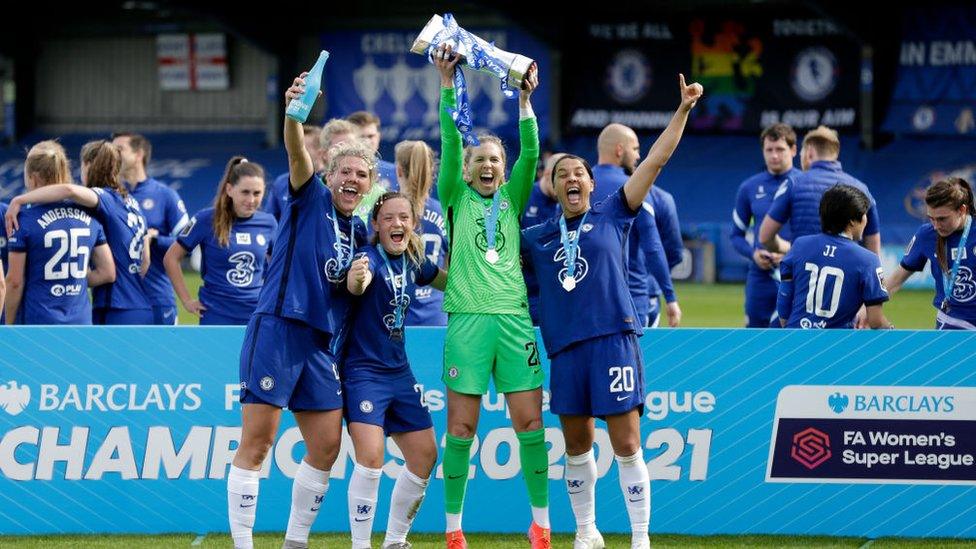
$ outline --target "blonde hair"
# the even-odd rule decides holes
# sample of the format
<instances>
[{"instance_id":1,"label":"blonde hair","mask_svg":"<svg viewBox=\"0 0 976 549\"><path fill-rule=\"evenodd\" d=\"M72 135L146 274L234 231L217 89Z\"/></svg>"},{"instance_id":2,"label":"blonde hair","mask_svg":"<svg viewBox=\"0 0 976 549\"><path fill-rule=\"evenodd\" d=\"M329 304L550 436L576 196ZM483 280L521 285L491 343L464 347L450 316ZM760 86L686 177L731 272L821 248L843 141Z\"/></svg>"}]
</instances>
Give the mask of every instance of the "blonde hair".
<instances>
[{"instance_id":1,"label":"blonde hair","mask_svg":"<svg viewBox=\"0 0 976 549\"><path fill-rule=\"evenodd\" d=\"M824 159L835 159L839 156L840 150L840 140L837 131L823 125L821 125L810 131L804 136L803 147L810 147L816 151L818 156Z\"/></svg>"},{"instance_id":2,"label":"blonde hair","mask_svg":"<svg viewBox=\"0 0 976 549\"><path fill-rule=\"evenodd\" d=\"M28 152L24 167L25 173L29 175L35 175L41 182L41 186L72 183L70 163L62 145L54 140L47 140L36 144Z\"/></svg>"},{"instance_id":3,"label":"blonde hair","mask_svg":"<svg viewBox=\"0 0 976 549\"><path fill-rule=\"evenodd\" d=\"M358 134L359 129L355 124L343 119L332 119L325 124L319 134L319 143L321 148L326 149L330 147L332 139L338 135L345 134L349 134L354 137Z\"/></svg>"},{"instance_id":4,"label":"blonde hair","mask_svg":"<svg viewBox=\"0 0 976 549\"><path fill-rule=\"evenodd\" d=\"M338 168L339 160L344 157L353 157L362 159L367 165L369 172L369 177L371 184L375 182L377 161L376 154L365 143L358 139L341 143L330 149L329 154L329 162L326 168L326 173L330 175L334 173Z\"/></svg>"},{"instance_id":5,"label":"blonde hair","mask_svg":"<svg viewBox=\"0 0 976 549\"><path fill-rule=\"evenodd\" d=\"M425 142L408 140L397 143L394 150L395 162L404 175L404 180L400 184L401 191L409 200L414 210L416 218L422 217L426 202L430 194L434 175L434 152Z\"/></svg>"},{"instance_id":6,"label":"blonde hair","mask_svg":"<svg viewBox=\"0 0 976 549\"><path fill-rule=\"evenodd\" d=\"M482 134L477 136L480 142L479 146L488 143L493 143L497 145L501 153L503 166L506 162L506 151L502 140L498 137L492 134ZM464 148L463 165L466 168L473 153L475 146L469 145Z\"/></svg>"}]
</instances>

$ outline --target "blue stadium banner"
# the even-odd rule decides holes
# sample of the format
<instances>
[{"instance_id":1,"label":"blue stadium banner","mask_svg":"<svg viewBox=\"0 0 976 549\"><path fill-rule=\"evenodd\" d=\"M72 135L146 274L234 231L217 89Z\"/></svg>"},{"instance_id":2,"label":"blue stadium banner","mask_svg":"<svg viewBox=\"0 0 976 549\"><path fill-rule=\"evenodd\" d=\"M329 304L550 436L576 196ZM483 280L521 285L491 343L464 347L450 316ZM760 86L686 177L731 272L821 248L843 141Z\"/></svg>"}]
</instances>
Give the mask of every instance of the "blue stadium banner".
<instances>
[{"instance_id":1,"label":"blue stadium banner","mask_svg":"<svg viewBox=\"0 0 976 549\"><path fill-rule=\"evenodd\" d=\"M698 534L806 534L854 536L975 537L970 488L974 477L973 421L976 416L976 379L971 360L976 334L960 332L657 329L641 338L647 365L647 406L640 426L654 494L651 532ZM242 328L74 328L14 327L0 330L0 534L209 532L226 531L226 475L240 436L237 372ZM531 516L505 399L492 392L482 399L481 420L471 462L464 526L470 531L521 532ZM263 467L256 530L281 532L286 524L293 476L305 449L292 417L286 412L277 440ZM444 329L410 329L406 347L443 447L447 402L440 378ZM599 421L596 437L598 527L606 533L629 530L607 432ZM572 532L574 521L563 483L565 446L546 393L544 420L549 451L553 529ZM351 441L345 435L316 531L348 531L346 491L353 464ZM416 531L443 532L443 482L439 465L415 524ZM393 481L403 466L396 446L389 442L378 504L377 531L385 524Z\"/></svg>"},{"instance_id":2,"label":"blue stadium banner","mask_svg":"<svg viewBox=\"0 0 976 549\"><path fill-rule=\"evenodd\" d=\"M563 89L569 90L564 115L570 132L596 132L610 122L623 123L639 131L665 128L678 102L677 73L704 86L705 96L691 116L690 128L707 131L756 132L774 122L787 122L799 130L825 124L842 130L856 128L861 72L859 46L832 21L808 14L770 16L768 10L760 13L745 11L716 15L624 21L588 22L577 31L581 38L565 59L574 59L574 69L565 71Z\"/></svg>"},{"instance_id":3,"label":"blue stadium banner","mask_svg":"<svg viewBox=\"0 0 976 549\"><path fill-rule=\"evenodd\" d=\"M438 109L440 89L439 74L424 56L411 53L410 48L426 21L417 21L416 30L335 31L321 34L321 45L332 53L327 65L323 84L327 105L326 119L342 117L360 109L376 113L382 121L382 141L392 143L407 139L435 141L439 139ZM466 69L465 74L476 129L487 129L513 143L518 143L518 101L505 99L500 87L500 80L491 75ZM540 85L534 93L532 103L542 133L548 127L550 90L559 83L550 81L550 56L544 44L515 27L467 27L461 19L459 24L475 34L505 50L534 59L539 65Z\"/></svg>"},{"instance_id":4,"label":"blue stadium banner","mask_svg":"<svg viewBox=\"0 0 976 549\"><path fill-rule=\"evenodd\" d=\"M970 3L955 6L921 7L904 10L903 29L898 74L891 105L884 127L888 131L903 134L958 136L976 136L976 121L973 116L976 109L976 35L973 30L976 26L976 6Z\"/></svg>"}]
</instances>

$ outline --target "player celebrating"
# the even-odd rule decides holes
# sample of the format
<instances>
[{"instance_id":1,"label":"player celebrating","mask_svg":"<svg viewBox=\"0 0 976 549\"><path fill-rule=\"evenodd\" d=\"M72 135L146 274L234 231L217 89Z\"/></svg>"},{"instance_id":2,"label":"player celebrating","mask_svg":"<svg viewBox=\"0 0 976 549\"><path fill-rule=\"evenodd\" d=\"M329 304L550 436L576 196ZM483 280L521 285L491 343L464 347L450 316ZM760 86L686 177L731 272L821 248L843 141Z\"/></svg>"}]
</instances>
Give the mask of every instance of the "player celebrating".
<instances>
[{"instance_id":1,"label":"player celebrating","mask_svg":"<svg viewBox=\"0 0 976 549\"><path fill-rule=\"evenodd\" d=\"M644 403L643 361L637 337L642 331L627 284L627 236L649 190L680 141L689 113L703 92L700 84L686 85L683 75L679 77L682 102L668 125L626 183L604 201L591 207L590 200L595 184L591 168L585 160L569 154L558 161L553 170L554 186L563 212L561 216L525 230L523 244L536 269L541 291L541 331L551 362L551 410L560 416L567 451L566 482L577 525L575 549L602 548L605 544L595 525L595 500L596 465L593 454L594 417L605 418L620 474L620 482L632 528L632 547L649 548L650 484L641 446L639 419Z\"/></svg>"},{"instance_id":2,"label":"player celebrating","mask_svg":"<svg viewBox=\"0 0 976 549\"><path fill-rule=\"evenodd\" d=\"M342 365L343 384L346 403L345 413L356 456L356 465L349 484L348 500L353 549L368 548L385 452L385 437L388 433L400 448L405 462L393 490L384 548L408 548L407 533L424 497L430 474L436 461L437 449L430 415L423 403L422 385L418 385L408 363L404 343L405 319L416 287L430 284L443 290L448 276L425 255L421 239L414 231L417 221L416 209L404 194L388 192L378 200L372 214L373 246L364 248L364 256L354 261L347 278L348 291L358 296L349 331L357 335L348 342Z\"/></svg>"},{"instance_id":3,"label":"player celebrating","mask_svg":"<svg viewBox=\"0 0 976 549\"><path fill-rule=\"evenodd\" d=\"M219 185L213 206L197 213L167 252L164 262L177 294L187 311L200 317L200 325L246 325L255 310L263 283L267 257L277 225L273 215L258 210L265 190L264 169L258 164L248 161L243 157L235 156L229 162ZM193 300L187 289L181 266L182 259L198 245L202 248L202 271L203 285L198 300Z\"/></svg>"},{"instance_id":4,"label":"player celebrating","mask_svg":"<svg viewBox=\"0 0 976 549\"><path fill-rule=\"evenodd\" d=\"M548 510L548 460L541 415L543 374L527 306L526 291L520 268L519 218L530 193L539 151L537 123L528 98L538 84L536 70L531 70L520 93L520 153L508 183L504 185L505 151L499 139L490 136L482 137L479 145L462 150L461 137L448 110L456 106L453 75L461 56L454 55L450 46L440 46L432 56L441 77L441 161L437 194L448 211L448 231L451 247L450 274L443 308L449 315L444 354L444 380L448 390L448 423L447 444L443 460L448 548L457 549L467 547L461 528L461 517L470 459L470 449L477 426L482 394L487 392L489 379L493 376L496 390L505 395L519 443L520 463L529 493L533 519L529 534L533 547L550 547L550 534Z\"/></svg>"},{"instance_id":5,"label":"player celebrating","mask_svg":"<svg viewBox=\"0 0 976 549\"><path fill-rule=\"evenodd\" d=\"M973 275L976 270L976 250L967 248L976 238L970 236L975 208L972 186L963 178L951 177L933 184L927 189L925 198L929 222L919 228L909 245L899 266L889 280L888 291L893 294L898 291L912 273L923 270L927 262L931 263L936 288L933 304L937 308L936 328L942 330L976 330L976 280Z\"/></svg>"},{"instance_id":6,"label":"player celebrating","mask_svg":"<svg viewBox=\"0 0 976 549\"><path fill-rule=\"evenodd\" d=\"M854 186L840 184L825 191L820 203L820 223L823 229L821 234L798 237L780 264L781 280L777 304L781 325L790 328L853 328L856 314L862 305L866 307L866 318L869 326L873 329L891 327L882 312L882 304L890 298L883 284L883 270L878 256L858 244L868 223L867 213L871 205L868 196Z\"/></svg>"},{"instance_id":7,"label":"player celebrating","mask_svg":"<svg viewBox=\"0 0 976 549\"><path fill-rule=\"evenodd\" d=\"M285 539L285 548L304 548L328 487L329 471L336 458L341 438L342 398L335 354L340 351L346 306L336 294L341 284L343 294L346 274L357 246L365 239L365 229L351 216L373 177L373 157L361 144L345 143L335 148L326 169L328 188L314 172L312 159L304 146L301 124L285 117L284 139L289 160L290 195L255 314L248 323L240 360L242 416L242 436L228 476L228 509L231 533L236 547L250 548L258 493L259 469L273 444L284 405L292 410L308 451L297 469L292 489L291 508ZM285 93L286 103L304 94L304 72Z\"/></svg>"},{"instance_id":8,"label":"player celebrating","mask_svg":"<svg viewBox=\"0 0 976 549\"><path fill-rule=\"evenodd\" d=\"M60 324L91 325L92 313L87 288L111 282L115 280L115 266L101 226L89 213L76 205L62 204L34 205L21 210L17 221L19 226L9 239L8 294L5 306L7 324ZM24 167L24 180L29 190L56 184L71 184L69 162L61 145L53 141L42 141L29 150Z\"/></svg>"}]
</instances>

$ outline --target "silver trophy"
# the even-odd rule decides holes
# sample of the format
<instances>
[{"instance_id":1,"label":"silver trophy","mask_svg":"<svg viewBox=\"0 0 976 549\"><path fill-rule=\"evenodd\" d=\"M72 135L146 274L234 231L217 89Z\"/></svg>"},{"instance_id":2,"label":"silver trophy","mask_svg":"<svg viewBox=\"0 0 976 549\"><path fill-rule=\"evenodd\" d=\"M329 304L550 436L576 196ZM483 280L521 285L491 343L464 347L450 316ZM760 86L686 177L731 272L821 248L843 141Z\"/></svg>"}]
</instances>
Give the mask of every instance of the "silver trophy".
<instances>
[{"instance_id":1,"label":"silver trophy","mask_svg":"<svg viewBox=\"0 0 976 549\"><path fill-rule=\"evenodd\" d=\"M422 55L428 55L431 45L435 47L443 43L450 43L454 51L464 56L464 63L470 67L492 74L498 74L487 67L479 67L472 64L475 56L470 47L470 40L461 39L460 34L476 43L493 64L507 71L506 82L511 89L518 90L522 88L523 81L534 61L530 58L503 50L457 26L454 32L447 28L442 17L435 14L430 19L412 45L411 52Z\"/></svg>"}]
</instances>

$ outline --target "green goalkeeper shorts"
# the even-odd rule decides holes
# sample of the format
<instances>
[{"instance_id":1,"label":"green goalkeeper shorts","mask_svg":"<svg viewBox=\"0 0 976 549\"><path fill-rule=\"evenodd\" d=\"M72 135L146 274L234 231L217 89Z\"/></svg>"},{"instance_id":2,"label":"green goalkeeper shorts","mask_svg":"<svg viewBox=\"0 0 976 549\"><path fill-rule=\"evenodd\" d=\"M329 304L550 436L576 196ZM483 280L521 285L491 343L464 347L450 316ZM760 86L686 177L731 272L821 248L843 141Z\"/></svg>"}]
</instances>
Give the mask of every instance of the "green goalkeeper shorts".
<instances>
[{"instance_id":1,"label":"green goalkeeper shorts","mask_svg":"<svg viewBox=\"0 0 976 549\"><path fill-rule=\"evenodd\" d=\"M444 368L442 378L448 388L458 393L473 395L487 394L489 379L493 377L496 392L507 393L538 389L542 385L543 375L534 328L528 315L452 313L449 317L444 353Z\"/></svg>"}]
</instances>

